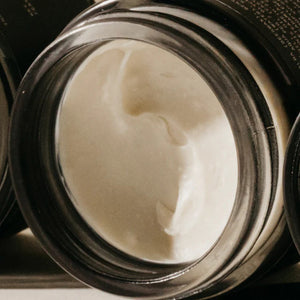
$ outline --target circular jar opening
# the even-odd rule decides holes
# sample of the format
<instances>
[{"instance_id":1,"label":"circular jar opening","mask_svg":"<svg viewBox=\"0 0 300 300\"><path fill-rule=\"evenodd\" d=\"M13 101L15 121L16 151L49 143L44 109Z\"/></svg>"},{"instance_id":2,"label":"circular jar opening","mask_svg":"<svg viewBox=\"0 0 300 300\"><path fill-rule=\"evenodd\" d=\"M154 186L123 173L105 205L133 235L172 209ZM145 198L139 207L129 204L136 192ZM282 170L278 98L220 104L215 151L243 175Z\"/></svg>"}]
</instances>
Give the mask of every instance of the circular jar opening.
<instances>
[{"instance_id":1,"label":"circular jar opening","mask_svg":"<svg viewBox=\"0 0 300 300\"><path fill-rule=\"evenodd\" d=\"M137 41L121 40L106 43L90 54L80 65L68 83L62 96L56 123L56 147L58 168L69 196L80 215L102 238L121 251L143 260L162 263L185 263L202 257L216 242L222 233L229 219L234 203L238 177L237 157L234 139L230 125L218 99L204 79L190 66L174 54L153 45Z\"/></svg>"},{"instance_id":2,"label":"circular jar opening","mask_svg":"<svg viewBox=\"0 0 300 300\"><path fill-rule=\"evenodd\" d=\"M32 230L53 258L70 273L92 286L125 296L158 299L185 297L198 293L204 297L218 294L232 288L253 274L278 240L284 226L280 209L273 223L273 206L278 204L278 145L272 117L263 94L249 71L237 56L217 38L201 28L187 26L174 19L145 13L116 11L101 15L102 8L94 6L95 20L87 10L86 20L75 28L71 26L40 55L25 76L19 90L19 98L14 110L10 142L10 158L12 174L20 205ZM94 203L84 206L82 190L95 195L102 201L104 193L117 193L112 183L122 186L122 197L113 197L115 210L110 215L120 215L121 199L133 192L126 185L129 178L132 187L138 189L146 185L148 191L144 197L162 195L163 199L152 207L152 215L160 232L165 235L190 227L194 220L202 221L209 217L189 219L181 227L171 219L176 212L176 204L169 203L164 189L183 186L188 195L192 185L197 192L205 194L209 177L203 175L208 167L215 166L219 171L219 163L227 165L230 158L238 170L230 199L231 205L224 203L224 195L214 198L218 205L225 205L228 212L215 234L209 232L211 240L206 245L193 241L199 248L179 257L172 247L151 257L141 250L122 244L98 222L104 221L93 214ZM130 159L137 170L145 165L144 180L132 171L127 171ZM114 234L127 242L139 244L131 234L123 235L116 230ZM101 170L105 181L98 183L97 176L102 165L115 172L107 174ZM150 188L151 168L159 171L153 180L159 188ZM215 171L209 170L210 178L217 180L228 170L222 168L218 177ZM210 157L209 162L198 160L200 150ZM180 94L184 83L187 95L192 95L184 102ZM218 138L208 135L211 130L223 130ZM182 202L180 212L191 212L191 207ZM84 76L87 69L96 75L94 81ZM127 132L132 133L133 147L123 134ZM129 204L124 208L130 216L136 217ZM169 61L173 61L176 67L164 70ZM210 193L219 193L215 187L211 181ZM208 95L214 108L201 96ZM149 213L140 224L146 227ZM90 188L80 190L79 182ZM134 89L143 89L143 98ZM167 181L170 170L174 180ZM150 88L153 81L157 87L155 91ZM199 124L202 119L207 120L202 128ZM111 147L111 138L119 147ZM231 140L229 150L223 145ZM175 217L182 222L183 213ZM125 157L132 150L135 156ZM171 87L176 83L175 96ZM141 75L134 77L129 70ZM79 86L88 86L88 92ZM164 57L159 59L149 59L155 56ZM189 111L191 118L184 119ZM173 155L165 155L167 149ZM153 72L144 71L149 67ZM135 205L139 204L137 196Z\"/></svg>"}]
</instances>

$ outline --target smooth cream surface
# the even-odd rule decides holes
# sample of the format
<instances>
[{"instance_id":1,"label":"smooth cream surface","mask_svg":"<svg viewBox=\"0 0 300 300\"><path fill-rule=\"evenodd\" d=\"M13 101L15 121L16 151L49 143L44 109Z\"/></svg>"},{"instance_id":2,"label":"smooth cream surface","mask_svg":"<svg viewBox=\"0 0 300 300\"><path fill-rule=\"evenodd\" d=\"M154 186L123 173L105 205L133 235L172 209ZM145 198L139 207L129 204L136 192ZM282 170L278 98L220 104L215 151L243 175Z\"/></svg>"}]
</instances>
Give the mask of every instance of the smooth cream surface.
<instances>
[{"instance_id":1,"label":"smooth cream surface","mask_svg":"<svg viewBox=\"0 0 300 300\"><path fill-rule=\"evenodd\" d=\"M104 239L119 249L134 256L147 260L170 263L185 262L198 258L211 248L223 231L230 216L236 193L238 171L235 145L231 129L224 113L216 97L206 83L190 66L174 55L157 47L142 42L119 40L104 45L88 57L79 68L68 85L60 110L57 128L58 132L58 151L62 172L76 208L89 225Z\"/></svg>"}]
</instances>

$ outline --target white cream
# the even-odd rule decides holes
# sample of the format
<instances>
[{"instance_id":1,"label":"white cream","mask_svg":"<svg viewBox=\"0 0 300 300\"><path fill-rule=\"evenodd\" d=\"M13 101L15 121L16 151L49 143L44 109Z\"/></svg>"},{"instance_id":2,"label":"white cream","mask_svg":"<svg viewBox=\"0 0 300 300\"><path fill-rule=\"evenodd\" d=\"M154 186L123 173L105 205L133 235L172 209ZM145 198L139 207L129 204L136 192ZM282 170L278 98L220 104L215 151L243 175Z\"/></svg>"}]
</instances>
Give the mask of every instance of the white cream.
<instances>
[{"instance_id":1,"label":"white cream","mask_svg":"<svg viewBox=\"0 0 300 300\"><path fill-rule=\"evenodd\" d=\"M89 225L108 242L127 253L146 260L173 263L190 261L198 258L211 248L221 234L229 219L235 198L238 173L235 145L231 129L224 113L216 97L200 75L179 58L160 48L140 42L120 40L109 43L101 47L86 59L76 73L67 88L60 111L58 126L58 149L61 167L65 181L71 193L76 208Z\"/></svg>"}]
</instances>

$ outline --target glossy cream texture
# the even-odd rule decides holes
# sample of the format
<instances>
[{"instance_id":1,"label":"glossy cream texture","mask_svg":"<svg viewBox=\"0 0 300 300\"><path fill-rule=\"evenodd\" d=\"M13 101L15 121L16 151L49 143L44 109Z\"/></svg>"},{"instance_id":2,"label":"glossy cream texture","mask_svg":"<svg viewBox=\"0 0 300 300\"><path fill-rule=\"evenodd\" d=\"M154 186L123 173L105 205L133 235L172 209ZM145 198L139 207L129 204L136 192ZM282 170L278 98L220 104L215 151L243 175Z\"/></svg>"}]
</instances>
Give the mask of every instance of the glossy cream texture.
<instances>
[{"instance_id":1,"label":"glossy cream texture","mask_svg":"<svg viewBox=\"0 0 300 300\"><path fill-rule=\"evenodd\" d=\"M60 110L57 126L58 146L59 159L64 179L77 210L90 226L104 239L119 249L129 254L146 260L170 263L191 261L198 258L211 248L223 231L230 216L235 198L237 183L237 158L233 136L227 119L216 97L206 83L190 66L174 55L157 47L140 42L120 40L108 43L97 50L84 61L68 85Z\"/></svg>"}]
</instances>

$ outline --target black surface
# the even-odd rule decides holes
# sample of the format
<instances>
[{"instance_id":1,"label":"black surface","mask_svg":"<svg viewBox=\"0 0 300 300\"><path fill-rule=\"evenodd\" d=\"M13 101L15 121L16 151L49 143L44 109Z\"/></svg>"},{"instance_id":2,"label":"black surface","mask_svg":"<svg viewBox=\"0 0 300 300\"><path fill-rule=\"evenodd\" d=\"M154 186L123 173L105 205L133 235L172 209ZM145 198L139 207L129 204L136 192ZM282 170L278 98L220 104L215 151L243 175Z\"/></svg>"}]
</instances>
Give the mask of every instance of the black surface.
<instances>
[{"instance_id":1,"label":"black surface","mask_svg":"<svg viewBox=\"0 0 300 300\"><path fill-rule=\"evenodd\" d=\"M14 198L14 194L13 197L12 201L14 201L12 206L8 214L3 223L1 223L0 230L0 238L7 237L19 232L27 227L27 225L23 217L16 201Z\"/></svg>"},{"instance_id":2,"label":"black surface","mask_svg":"<svg viewBox=\"0 0 300 300\"><path fill-rule=\"evenodd\" d=\"M263 286L249 288L242 291L232 293L226 296L216 298L219 300L239 300L243 299L264 300L300 300L300 283L292 283L290 284L283 284Z\"/></svg>"}]
</instances>

